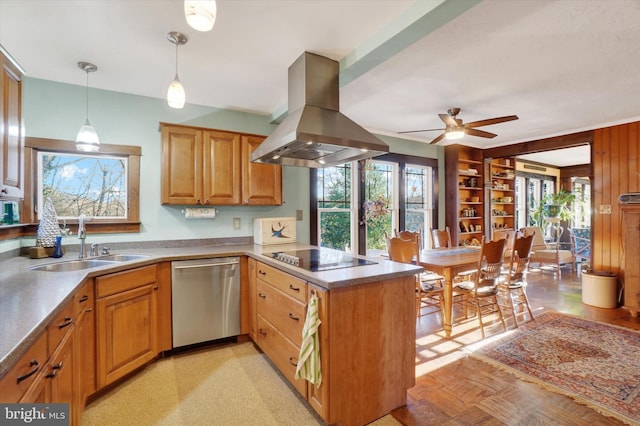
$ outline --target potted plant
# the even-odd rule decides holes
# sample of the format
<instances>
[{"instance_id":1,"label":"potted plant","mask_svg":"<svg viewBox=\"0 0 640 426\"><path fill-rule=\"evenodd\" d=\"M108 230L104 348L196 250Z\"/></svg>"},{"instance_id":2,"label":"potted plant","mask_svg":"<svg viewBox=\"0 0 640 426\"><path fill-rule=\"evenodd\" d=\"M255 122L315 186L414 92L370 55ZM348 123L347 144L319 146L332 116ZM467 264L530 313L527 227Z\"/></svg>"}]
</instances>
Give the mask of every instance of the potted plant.
<instances>
[{"instance_id":1,"label":"potted plant","mask_svg":"<svg viewBox=\"0 0 640 426\"><path fill-rule=\"evenodd\" d=\"M555 193L546 194L535 209L531 211L531 216L534 223L539 226L543 225L544 221L553 218L558 218L562 221L568 221L572 219L573 213L570 204L577 200L576 194L562 189Z\"/></svg>"}]
</instances>

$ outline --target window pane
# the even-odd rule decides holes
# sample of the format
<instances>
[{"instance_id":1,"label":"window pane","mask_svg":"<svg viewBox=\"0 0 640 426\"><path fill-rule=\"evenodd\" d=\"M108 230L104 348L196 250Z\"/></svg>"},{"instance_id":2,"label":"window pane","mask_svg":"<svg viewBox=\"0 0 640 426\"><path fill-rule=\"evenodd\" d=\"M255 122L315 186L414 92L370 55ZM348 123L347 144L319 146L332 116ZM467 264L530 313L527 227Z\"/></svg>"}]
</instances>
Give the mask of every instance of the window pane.
<instances>
[{"instance_id":1,"label":"window pane","mask_svg":"<svg viewBox=\"0 0 640 426\"><path fill-rule=\"evenodd\" d=\"M428 237L425 226L426 223L430 224L432 215L430 198L432 195L431 174L433 170L429 167L407 166L405 170L405 230L415 231L421 230L422 235L423 247L430 247L430 241L424 237Z\"/></svg>"},{"instance_id":2,"label":"window pane","mask_svg":"<svg viewBox=\"0 0 640 426\"><path fill-rule=\"evenodd\" d=\"M381 250L385 252L386 246L385 233L391 236L393 219L392 215L393 199L392 195L394 186L394 165L372 161L367 164L365 186L365 202L367 218L366 224L367 234L367 254L375 254Z\"/></svg>"},{"instance_id":3,"label":"window pane","mask_svg":"<svg viewBox=\"0 0 640 426\"><path fill-rule=\"evenodd\" d=\"M351 192L351 163L342 165L318 170L318 208L350 208Z\"/></svg>"},{"instance_id":4,"label":"window pane","mask_svg":"<svg viewBox=\"0 0 640 426\"><path fill-rule=\"evenodd\" d=\"M319 243L321 247L325 247L351 252L352 245L350 236L351 218L351 213L348 211L320 211L320 239Z\"/></svg>"},{"instance_id":5,"label":"window pane","mask_svg":"<svg viewBox=\"0 0 640 426\"><path fill-rule=\"evenodd\" d=\"M74 154L38 152L38 207L41 212L44 201L48 196L52 199L58 218L77 218L81 213L91 217L102 218L126 218L127 212L127 159L122 157L106 156L94 156L82 154Z\"/></svg>"}]
</instances>

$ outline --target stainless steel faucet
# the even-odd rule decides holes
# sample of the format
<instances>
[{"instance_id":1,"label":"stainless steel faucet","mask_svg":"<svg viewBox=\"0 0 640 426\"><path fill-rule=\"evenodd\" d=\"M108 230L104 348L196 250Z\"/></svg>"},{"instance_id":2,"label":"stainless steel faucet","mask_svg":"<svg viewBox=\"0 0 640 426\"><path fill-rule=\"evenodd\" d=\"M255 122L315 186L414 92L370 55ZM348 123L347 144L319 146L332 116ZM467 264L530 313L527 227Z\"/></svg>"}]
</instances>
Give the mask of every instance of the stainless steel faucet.
<instances>
[{"instance_id":1,"label":"stainless steel faucet","mask_svg":"<svg viewBox=\"0 0 640 426\"><path fill-rule=\"evenodd\" d=\"M95 256L99 256L100 254L100 248L101 244L97 242L95 242L91 244L90 249L90 256L94 257Z\"/></svg>"},{"instance_id":2,"label":"stainless steel faucet","mask_svg":"<svg viewBox=\"0 0 640 426\"><path fill-rule=\"evenodd\" d=\"M78 218L78 238L80 241L79 258L82 259L87 257L85 249L86 230L84 222L86 217L83 213Z\"/></svg>"}]
</instances>

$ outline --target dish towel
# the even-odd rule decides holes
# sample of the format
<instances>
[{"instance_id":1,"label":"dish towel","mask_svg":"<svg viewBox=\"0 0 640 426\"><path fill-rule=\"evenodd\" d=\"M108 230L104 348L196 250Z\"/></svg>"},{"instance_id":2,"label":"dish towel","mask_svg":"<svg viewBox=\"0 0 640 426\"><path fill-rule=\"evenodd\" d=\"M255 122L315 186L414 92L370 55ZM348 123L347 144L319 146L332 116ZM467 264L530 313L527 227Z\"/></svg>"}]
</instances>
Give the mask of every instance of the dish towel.
<instances>
[{"instance_id":1,"label":"dish towel","mask_svg":"<svg viewBox=\"0 0 640 426\"><path fill-rule=\"evenodd\" d=\"M295 374L296 379L302 378L319 387L322 381L319 340L318 330L321 323L318 317L318 296L313 292L308 302L307 313L302 332L302 342Z\"/></svg>"}]
</instances>

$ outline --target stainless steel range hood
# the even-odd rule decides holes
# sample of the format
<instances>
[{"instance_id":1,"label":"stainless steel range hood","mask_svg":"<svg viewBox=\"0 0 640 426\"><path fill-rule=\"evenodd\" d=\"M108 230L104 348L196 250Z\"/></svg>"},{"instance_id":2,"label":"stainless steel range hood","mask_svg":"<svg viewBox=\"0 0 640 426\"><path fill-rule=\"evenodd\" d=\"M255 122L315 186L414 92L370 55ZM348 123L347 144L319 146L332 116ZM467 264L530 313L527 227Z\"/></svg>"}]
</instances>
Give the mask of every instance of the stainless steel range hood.
<instances>
[{"instance_id":1,"label":"stainless steel range hood","mask_svg":"<svg viewBox=\"0 0 640 426\"><path fill-rule=\"evenodd\" d=\"M355 160L374 157L389 151L388 145L372 134L339 112L339 67L338 62L316 54L305 52L288 68L288 115L281 123L251 155L251 161L306 167L319 168L332 166Z\"/></svg>"}]
</instances>

